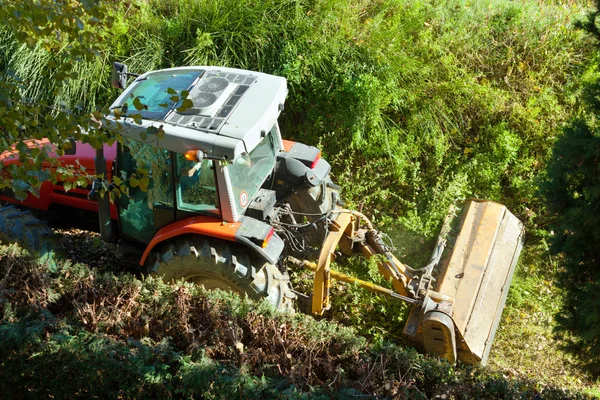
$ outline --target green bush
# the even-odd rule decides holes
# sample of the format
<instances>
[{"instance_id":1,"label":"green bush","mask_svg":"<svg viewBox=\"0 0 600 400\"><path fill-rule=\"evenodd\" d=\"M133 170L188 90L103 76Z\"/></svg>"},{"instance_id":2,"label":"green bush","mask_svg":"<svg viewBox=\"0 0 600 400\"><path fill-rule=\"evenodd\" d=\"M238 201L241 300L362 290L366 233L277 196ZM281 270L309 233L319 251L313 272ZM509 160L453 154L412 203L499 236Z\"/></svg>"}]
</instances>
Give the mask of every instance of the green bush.
<instances>
[{"instance_id":1,"label":"green bush","mask_svg":"<svg viewBox=\"0 0 600 400\"><path fill-rule=\"evenodd\" d=\"M595 123L588 123L583 120L575 120L566 128L564 134L556 143L553 159L548 168L548 180L544 188L548 207L555 217L552 223L554 234L552 249L555 254L561 254L559 261L562 267L558 282L568 293L563 307L558 317L562 327L576 333L575 345L579 352L584 352L588 355L585 363L597 376L599 372L600 360L600 216L598 208L600 201L600 174L598 168L598 160L600 156L600 131Z\"/></svg>"},{"instance_id":2,"label":"green bush","mask_svg":"<svg viewBox=\"0 0 600 400\"><path fill-rule=\"evenodd\" d=\"M587 358L581 362L596 377L600 376L600 218L599 210L600 198L600 171L597 166L600 155L600 127L596 119L600 112L600 75L595 67L584 75L581 97L585 106L585 113L570 121L555 144L552 159L548 166L547 179L542 187L542 192L552 219L550 225L553 229L551 249L558 257L561 268L558 283L568 294L558 316L559 328L575 334L571 339L571 343L578 353L585 353ZM598 50L600 35L596 23L600 8L600 2L596 1L596 9L588 15L587 21L579 24L595 39L595 46Z\"/></svg>"},{"instance_id":3,"label":"green bush","mask_svg":"<svg viewBox=\"0 0 600 400\"><path fill-rule=\"evenodd\" d=\"M155 0L112 5L113 28L104 33L101 56L92 62L75 62L74 70L81 79L55 83L39 72L48 70L53 57L41 47L31 50L11 42L11 32L5 29L0 63L30 82L23 95L30 97L50 96L53 101L90 110L107 104L119 94L109 87L110 64L115 60L126 61L133 72L191 64L217 65L253 69L287 77L290 93L281 123L285 137L322 147L348 200L364 203L366 212L377 219L399 217L404 226L431 237L437 229L450 202L474 196L502 201L521 216L529 216L534 224L538 211L535 177L543 173L558 127L574 113L571 97L574 76L584 68L590 44L582 33L570 28L570 21L582 12L578 5L541 4L537 2L516 3L504 0L431 2L427 1L269 0L261 1Z\"/></svg>"}]
</instances>

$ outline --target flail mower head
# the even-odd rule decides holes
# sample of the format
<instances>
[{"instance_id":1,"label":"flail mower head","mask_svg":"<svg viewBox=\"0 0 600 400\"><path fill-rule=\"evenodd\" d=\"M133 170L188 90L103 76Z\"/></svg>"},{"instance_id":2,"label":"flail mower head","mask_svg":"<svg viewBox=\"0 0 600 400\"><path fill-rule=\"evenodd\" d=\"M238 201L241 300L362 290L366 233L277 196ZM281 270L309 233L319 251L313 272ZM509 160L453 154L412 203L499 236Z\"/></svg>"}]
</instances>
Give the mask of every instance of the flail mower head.
<instances>
[{"instance_id":1,"label":"flail mower head","mask_svg":"<svg viewBox=\"0 0 600 400\"><path fill-rule=\"evenodd\" d=\"M451 361L458 360L469 363L486 363L504 306L517 261L523 245L524 235L523 224L501 204L488 201L471 200L465 205L457 237L450 250L449 256L441 261L432 292L424 293L422 304L414 307L404 330L404 335L430 353L441 355Z\"/></svg>"}]
</instances>

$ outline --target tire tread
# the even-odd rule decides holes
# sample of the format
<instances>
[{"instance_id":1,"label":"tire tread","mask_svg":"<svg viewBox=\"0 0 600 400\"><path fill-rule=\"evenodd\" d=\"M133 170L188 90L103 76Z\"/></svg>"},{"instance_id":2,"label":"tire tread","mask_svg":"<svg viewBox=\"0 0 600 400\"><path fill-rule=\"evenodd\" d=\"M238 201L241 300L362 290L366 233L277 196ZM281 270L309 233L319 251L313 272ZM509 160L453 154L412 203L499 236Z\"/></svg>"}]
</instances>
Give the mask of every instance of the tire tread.
<instances>
[{"instance_id":1,"label":"tire tread","mask_svg":"<svg viewBox=\"0 0 600 400\"><path fill-rule=\"evenodd\" d=\"M178 237L163 246L159 256L153 258L154 262L148 266L148 272L153 275L162 277L165 281L190 278L201 275L219 278L254 300L267 299L275 308L284 311L293 312L293 304L296 297L290 286L290 281L287 273L283 273L274 265L250 253L239 245L212 238L200 236Z\"/></svg>"}]
</instances>

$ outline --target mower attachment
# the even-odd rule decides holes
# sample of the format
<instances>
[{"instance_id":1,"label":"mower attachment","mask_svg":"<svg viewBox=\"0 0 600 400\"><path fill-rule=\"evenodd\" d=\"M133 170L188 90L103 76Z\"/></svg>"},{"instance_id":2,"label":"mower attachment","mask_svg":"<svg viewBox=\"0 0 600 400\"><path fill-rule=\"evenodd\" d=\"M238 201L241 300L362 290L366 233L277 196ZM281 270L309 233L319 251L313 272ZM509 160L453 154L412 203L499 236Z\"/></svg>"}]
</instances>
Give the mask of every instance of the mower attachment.
<instances>
[{"instance_id":1,"label":"mower attachment","mask_svg":"<svg viewBox=\"0 0 600 400\"><path fill-rule=\"evenodd\" d=\"M447 236L450 229L450 215L446 219L431 260L425 268L414 269L400 262L383 242L380 234L363 214L349 210L336 210L340 215L331 225L317 264L288 257L291 262L315 272L314 286L312 298L312 312L320 316L329 306L329 279L333 278L358 285L369 290L411 303L413 307L403 332L406 338L421 350L447 359L452 362L460 361L473 364L486 362L501 315L517 261L523 245L524 233L523 224L502 205L491 201L469 200L465 205L456 239L450 246L449 255L444 258ZM359 252L368 257L378 255L379 270L392 285L392 290L339 273L330 269L329 265L336 249L346 254ZM365 229L358 226L359 219L367 225Z\"/></svg>"},{"instance_id":2,"label":"mower attachment","mask_svg":"<svg viewBox=\"0 0 600 400\"><path fill-rule=\"evenodd\" d=\"M426 351L443 356L451 361L459 360L469 363L486 363L502 312L515 268L524 240L524 231L523 224L501 204L489 201L470 200L465 206L458 235L449 256L441 262L432 292L425 294L423 305L413 309L404 330L404 335L423 347ZM444 297L448 301L431 301L431 293Z\"/></svg>"}]
</instances>

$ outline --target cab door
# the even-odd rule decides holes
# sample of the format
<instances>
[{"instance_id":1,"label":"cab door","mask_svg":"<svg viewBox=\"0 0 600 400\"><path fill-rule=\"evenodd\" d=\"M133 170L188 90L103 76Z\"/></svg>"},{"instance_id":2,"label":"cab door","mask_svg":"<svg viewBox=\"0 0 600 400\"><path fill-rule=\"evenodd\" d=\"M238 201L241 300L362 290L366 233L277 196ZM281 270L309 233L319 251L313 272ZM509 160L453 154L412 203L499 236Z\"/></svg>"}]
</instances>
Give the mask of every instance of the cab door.
<instances>
[{"instance_id":1,"label":"cab door","mask_svg":"<svg viewBox=\"0 0 600 400\"><path fill-rule=\"evenodd\" d=\"M123 183L126 190L116 200L118 208L120 233L122 237L146 244L150 241L159 228L175 221L174 192L175 188L173 176L173 161L170 151L158 148L148 144L129 139L123 137L123 143L120 147L118 154L115 174Z\"/></svg>"}]
</instances>

